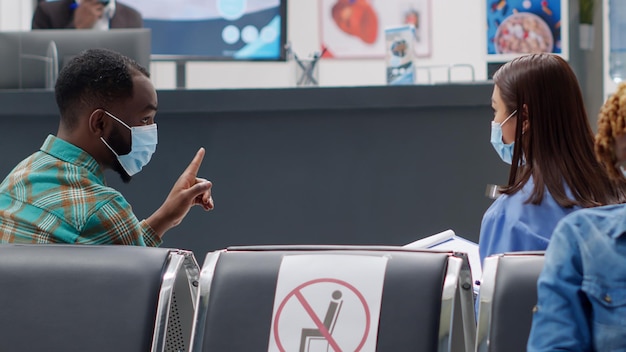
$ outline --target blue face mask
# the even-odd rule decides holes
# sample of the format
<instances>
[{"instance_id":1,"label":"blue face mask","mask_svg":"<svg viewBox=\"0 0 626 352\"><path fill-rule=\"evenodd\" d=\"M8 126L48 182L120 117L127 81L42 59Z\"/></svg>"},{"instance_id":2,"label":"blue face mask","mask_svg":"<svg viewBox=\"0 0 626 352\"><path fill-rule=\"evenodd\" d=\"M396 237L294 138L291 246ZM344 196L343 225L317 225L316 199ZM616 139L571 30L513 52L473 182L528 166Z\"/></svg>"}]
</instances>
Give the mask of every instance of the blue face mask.
<instances>
[{"instance_id":1,"label":"blue face mask","mask_svg":"<svg viewBox=\"0 0 626 352\"><path fill-rule=\"evenodd\" d=\"M106 111L105 112L106 114L127 128L131 131L131 151L125 155L118 155L105 140L101 137L102 142L112 151L121 165L128 175L132 176L140 171L144 166L148 164L154 152L155 152L158 141L157 125L153 124L142 126L131 127L113 115Z\"/></svg>"},{"instance_id":2,"label":"blue face mask","mask_svg":"<svg viewBox=\"0 0 626 352\"><path fill-rule=\"evenodd\" d=\"M502 126L518 111L516 110L510 114L502 123L498 123L494 121L491 122L491 143L498 154L503 161L508 164L512 164L514 142L510 144L504 144L502 137Z\"/></svg>"}]
</instances>

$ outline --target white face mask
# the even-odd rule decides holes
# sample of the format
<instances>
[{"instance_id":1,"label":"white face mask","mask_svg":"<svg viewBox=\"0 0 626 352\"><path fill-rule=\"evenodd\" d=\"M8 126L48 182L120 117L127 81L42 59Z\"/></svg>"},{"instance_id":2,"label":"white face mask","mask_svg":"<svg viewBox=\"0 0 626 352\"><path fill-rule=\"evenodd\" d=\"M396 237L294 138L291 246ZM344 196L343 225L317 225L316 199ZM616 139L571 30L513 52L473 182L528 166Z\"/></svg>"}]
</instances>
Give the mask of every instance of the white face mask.
<instances>
[{"instance_id":1,"label":"white face mask","mask_svg":"<svg viewBox=\"0 0 626 352\"><path fill-rule=\"evenodd\" d=\"M502 130L502 126L518 111L516 110L510 114L502 123L498 123L494 121L491 122L491 137L490 139L491 143L498 154L503 161L508 164L512 164L512 161L514 149L514 142L506 145L503 141Z\"/></svg>"},{"instance_id":2,"label":"white face mask","mask_svg":"<svg viewBox=\"0 0 626 352\"><path fill-rule=\"evenodd\" d=\"M102 142L112 151L121 165L128 174L128 175L132 176L140 171L144 166L148 164L154 152L155 152L158 141L157 124L149 124L151 125L131 127L110 113L105 111L106 114L127 128L131 131L131 151L125 155L118 155L108 143L101 137Z\"/></svg>"}]
</instances>

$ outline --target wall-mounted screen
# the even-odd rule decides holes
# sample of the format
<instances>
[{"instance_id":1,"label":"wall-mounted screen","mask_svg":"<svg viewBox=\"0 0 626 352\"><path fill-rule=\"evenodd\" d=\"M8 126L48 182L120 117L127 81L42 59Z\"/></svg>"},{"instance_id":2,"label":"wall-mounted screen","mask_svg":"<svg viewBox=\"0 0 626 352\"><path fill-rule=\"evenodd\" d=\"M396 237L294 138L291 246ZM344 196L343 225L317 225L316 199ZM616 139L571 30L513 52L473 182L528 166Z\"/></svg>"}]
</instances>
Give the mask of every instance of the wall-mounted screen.
<instances>
[{"instance_id":1,"label":"wall-mounted screen","mask_svg":"<svg viewBox=\"0 0 626 352\"><path fill-rule=\"evenodd\" d=\"M133 7L141 13L144 20L144 26L152 29L152 53L154 58L178 56L217 60L263 60L276 61L285 59L286 27L286 0L187 0L183 1L161 0L124 0L124 3Z\"/></svg>"}]
</instances>

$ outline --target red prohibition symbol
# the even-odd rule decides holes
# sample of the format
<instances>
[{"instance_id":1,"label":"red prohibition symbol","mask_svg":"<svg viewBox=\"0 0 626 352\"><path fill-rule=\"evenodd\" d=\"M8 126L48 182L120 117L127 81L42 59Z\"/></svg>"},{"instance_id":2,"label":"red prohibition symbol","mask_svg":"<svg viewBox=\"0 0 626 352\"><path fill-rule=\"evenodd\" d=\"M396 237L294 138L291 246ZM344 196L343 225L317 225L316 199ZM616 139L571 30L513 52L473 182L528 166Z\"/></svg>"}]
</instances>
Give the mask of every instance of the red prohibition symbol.
<instances>
[{"instance_id":1,"label":"red prohibition symbol","mask_svg":"<svg viewBox=\"0 0 626 352\"><path fill-rule=\"evenodd\" d=\"M363 295L352 285L342 280L331 278L321 278L305 282L298 286L286 295L277 310L273 328L274 332L274 339L280 352L287 352L280 340L278 328L281 315L286 303L295 297L302 306L308 315L313 321L321 333L335 352L342 352L342 350L330 333L327 327L325 326L302 294L301 290L305 287L320 283L334 283L346 287L356 295L363 306L365 313L365 329L363 335L359 344L354 351L359 352L365 344L370 327L371 319L369 309L366 301Z\"/></svg>"}]
</instances>

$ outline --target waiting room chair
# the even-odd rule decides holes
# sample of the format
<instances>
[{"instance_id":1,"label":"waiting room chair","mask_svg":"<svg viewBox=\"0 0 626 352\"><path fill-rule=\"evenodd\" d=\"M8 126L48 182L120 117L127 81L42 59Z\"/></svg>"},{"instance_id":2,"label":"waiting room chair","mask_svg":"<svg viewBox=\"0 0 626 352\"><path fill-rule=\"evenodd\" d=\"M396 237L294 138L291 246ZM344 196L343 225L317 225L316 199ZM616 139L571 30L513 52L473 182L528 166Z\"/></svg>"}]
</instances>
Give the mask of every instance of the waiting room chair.
<instances>
[{"instance_id":1,"label":"waiting room chair","mask_svg":"<svg viewBox=\"0 0 626 352\"><path fill-rule=\"evenodd\" d=\"M0 351L30 352L35 351L86 351L93 352L184 351L188 349L199 276L199 267L192 253L184 250L127 246L100 246L51 244L33 245L3 244L0 249Z\"/></svg>"},{"instance_id":2,"label":"waiting room chair","mask_svg":"<svg viewBox=\"0 0 626 352\"><path fill-rule=\"evenodd\" d=\"M383 257L387 259L382 286L382 296L376 341L376 350L381 352L426 351L472 351L475 338L475 326L471 279L466 255L450 252L422 250L411 250L385 246L249 246L245 247L232 247L207 254L200 276L199 296L192 336L192 351L218 351L241 352L268 350L272 333L276 292L283 259L290 256L317 255L323 261L326 255L364 256ZM306 344L318 343L320 339L330 344L329 334L334 336L332 329L339 325L353 322L354 316L348 316L348 306L342 306L342 294L337 290L329 298L312 297L326 300L330 303L325 311L320 312L318 329L302 329L293 346L285 347L285 351L313 351L312 347L304 348ZM462 318L471 323L472 329L462 330ZM333 350L326 346L323 351ZM293 321L287 320L286 327ZM327 335L319 332L326 330Z\"/></svg>"},{"instance_id":3,"label":"waiting room chair","mask_svg":"<svg viewBox=\"0 0 626 352\"><path fill-rule=\"evenodd\" d=\"M496 255L485 258L483 268L483 274L479 298L476 351L505 351L509 352L526 351L526 346L531 327L533 310L537 302L537 281L544 264L544 251L538 252L514 252Z\"/></svg>"}]
</instances>

